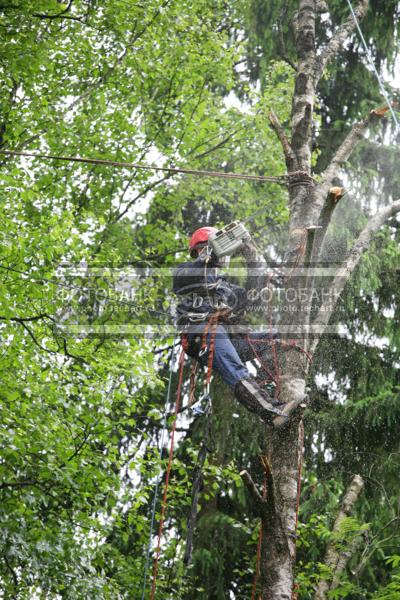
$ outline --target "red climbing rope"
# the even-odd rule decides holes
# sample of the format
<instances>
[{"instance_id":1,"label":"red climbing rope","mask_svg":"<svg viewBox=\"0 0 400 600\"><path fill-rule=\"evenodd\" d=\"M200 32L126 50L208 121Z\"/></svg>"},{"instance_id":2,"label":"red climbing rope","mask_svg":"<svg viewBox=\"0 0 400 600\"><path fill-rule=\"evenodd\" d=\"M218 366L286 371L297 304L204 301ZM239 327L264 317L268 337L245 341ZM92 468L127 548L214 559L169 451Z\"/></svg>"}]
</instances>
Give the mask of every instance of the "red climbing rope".
<instances>
[{"instance_id":1,"label":"red climbing rope","mask_svg":"<svg viewBox=\"0 0 400 600\"><path fill-rule=\"evenodd\" d=\"M267 374L269 376L269 380L276 383L276 374L269 370L265 362L260 355L257 350L253 343L258 342L267 343L270 341L268 338L262 339L254 339L250 337L250 334L247 335L247 340L252 350L254 355L257 359L260 364L261 364L262 368Z\"/></svg>"},{"instance_id":2,"label":"red climbing rope","mask_svg":"<svg viewBox=\"0 0 400 600\"><path fill-rule=\"evenodd\" d=\"M269 378L267 381L273 381L276 386L276 393L275 395L278 399L280 392L280 370L277 366L277 357L276 346L279 345L285 347L292 347L305 355L309 363L312 363L312 357L309 352L297 344L295 340L290 340L286 341L282 340L277 340L269 338L251 338L251 334L247 334L247 340L256 358L261 365L262 369L266 372ZM255 346L254 343L264 343L272 346L272 349L274 357L274 373L269 369L264 359L260 355Z\"/></svg>"},{"instance_id":3,"label":"red climbing rope","mask_svg":"<svg viewBox=\"0 0 400 600\"><path fill-rule=\"evenodd\" d=\"M276 342L273 336L273 319L272 308L273 310L272 302L269 302L268 310L269 320L269 336L272 347L273 360L274 364L275 378L275 398L279 399L280 395L281 388L280 377L280 371L276 349ZM268 276L268 287L270 287L272 279L272 272Z\"/></svg>"},{"instance_id":4,"label":"red climbing rope","mask_svg":"<svg viewBox=\"0 0 400 600\"><path fill-rule=\"evenodd\" d=\"M192 359L192 363L190 372L189 385L189 392L188 405L191 406L195 403L196 399L195 396L195 392L197 377L198 362L196 359Z\"/></svg>"},{"instance_id":5,"label":"red climbing rope","mask_svg":"<svg viewBox=\"0 0 400 600\"><path fill-rule=\"evenodd\" d=\"M172 427L171 436L168 465L167 464L166 478L163 495L160 520L158 534L156 552L153 565L152 586L150 596L150 600L154 600L155 596L159 557L160 553L162 535L167 502L167 495L172 464L177 417L179 411L183 376L183 370L185 358L184 350L182 348L179 359L179 372L175 406L174 419Z\"/></svg>"},{"instance_id":6,"label":"red climbing rope","mask_svg":"<svg viewBox=\"0 0 400 600\"><path fill-rule=\"evenodd\" d=\"M207 350L207 337L209 333L211 334L208 346L207 373L206 372L205 385L207 390L211 380L214 354L215 346L215 341L217 333L218 324L220 319L225 317L231 312L230 309L222 309L210 315L205 326L202 338L202 344L201 351L204 352Z\"/></svg>"},{"instance_id":7,"label":"red climbing rope","mask_svg":"<svg viewBox=\"0 0 400 600\"><path fill-rule=\"evenodd\" d=\"M187 350L187 337L183 344L179 359L179 373L174 416L174 421L172 426L168 465L167 464L166 478L163 496L156 551L153 565L152 586L150 596L150 600L154 600L155 596L158 571L158 567L161 545L161 541L167 502L167 497L170 475L172 467L174 445L177 417L180 406L181 391L183 378L183 370L185 358L185 350ZM223 310L212 314L206 323L202 339L202 350L207 350L207 335L211 329L208 351L207 370L205 381L206 390L208 390L212 375L212 369L215 345L215 340L219 318L227 312ZM196 370L192 368L191 377L192 380L190 396L194 391Z\"/></svg>"}]
</instances>

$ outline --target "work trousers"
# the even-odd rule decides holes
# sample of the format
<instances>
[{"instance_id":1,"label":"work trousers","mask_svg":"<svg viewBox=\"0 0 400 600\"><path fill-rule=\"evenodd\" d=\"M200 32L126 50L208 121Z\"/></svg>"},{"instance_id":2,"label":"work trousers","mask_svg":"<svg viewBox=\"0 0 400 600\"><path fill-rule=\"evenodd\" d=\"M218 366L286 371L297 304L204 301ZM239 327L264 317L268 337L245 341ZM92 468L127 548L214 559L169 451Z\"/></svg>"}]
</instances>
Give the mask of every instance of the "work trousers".
<instances>
[{"instance_id":1,"label":"work trousers","mask_svg":"<svg viewBox=\"0 0 400 600\"><path fill-rule=\"evenodd\" d=\"M255 356L253 347L259 355L265 350L266 343L266 338L271 339L270 334L250 332L251 345L246 335L240 334L231 334L230 336L223 325L218 325L216 330L214 342L213 369L220 374L224 381L232 388L242 379L249 378L252 376L244 363ZM192 357L197 358L202 365L207 365L209 349L212 335L211 331L208 332L206 340L207 347L205 352L201 354L201 349L203 338L204 328L204 324L190 326L190 331L187 335L188 346L187 347L187 354Z\"/></svg>"}]
</instances>

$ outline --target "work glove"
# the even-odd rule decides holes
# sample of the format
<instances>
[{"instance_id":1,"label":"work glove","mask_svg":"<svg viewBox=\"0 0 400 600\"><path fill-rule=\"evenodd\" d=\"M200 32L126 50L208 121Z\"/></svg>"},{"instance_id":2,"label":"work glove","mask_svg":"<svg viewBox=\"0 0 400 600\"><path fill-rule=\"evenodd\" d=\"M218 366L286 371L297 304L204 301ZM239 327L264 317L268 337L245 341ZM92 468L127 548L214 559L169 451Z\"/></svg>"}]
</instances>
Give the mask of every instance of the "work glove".
<instances>
[{"instance_id":1,"label":"work glove","mask_svg":"<svg viewBox=\"0 0 400 600\"><path fill-rule=\"evenodd\" d=\"M255 260L260 254L257 247L249 234L248 237L244 238L243 241L242 245L239 250L241 254L242 253L246 260Z\"/></svg>"},{"instance_id":2,"label":"work glove","mask_svg":"<svg viewBox=\"0 0 400 600\"><path fill-rule=\"evenodd\" d=\"M198 259L205 262L206 261L212 266L217 265L218 261L218 257L217 256L211 247L212 246L206 245L201 251L198 256Z\"/></svg>"}]
</instances>

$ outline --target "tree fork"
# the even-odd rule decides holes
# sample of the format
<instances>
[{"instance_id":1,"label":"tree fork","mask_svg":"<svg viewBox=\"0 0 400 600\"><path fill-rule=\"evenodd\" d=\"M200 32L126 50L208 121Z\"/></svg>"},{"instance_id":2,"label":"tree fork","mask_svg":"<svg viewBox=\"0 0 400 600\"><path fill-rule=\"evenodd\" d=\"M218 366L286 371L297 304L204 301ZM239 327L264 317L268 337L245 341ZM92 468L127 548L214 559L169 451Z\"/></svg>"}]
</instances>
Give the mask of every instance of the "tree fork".
<instances>
[{"instance_id":1,"label":"tree fork","mask_svg":"<svg viewBox=\"0 0 400 600\"><path fill-rule=\"evenodd\" d=\"M310 237L308 228L317 227L321 208L331 185L331 181L322 195L311 176L312 123L316 88L322 70L334 56L339 48L341 36L348 36L355 25L346 21L328 48L321 62L316 53L315 28L318 9L316 0L299 0L298 9L293 20L293 26L297 56L297 68L292 106L291 137L289 141L282 127L272 111L270 122L281 142L289 172L289 235L287 256L296 258L296 266L304 265L305 255L312 256L311 239L315 233L314 228ZM275 431L269 427L267 438L268 462L270 466L273 491L273 502L256 502L261 510L262 530L261 565L261 595L263 600L291 600L293 594L296 541L296 525L299 463L302 450L298 442L300 417L290 422L285 431ZM285 403L295 400L304 400L306 392L306 377L308 369L304 356L292 349L286 352L284 371L280 380L280 400ZM283 325L289 325L288 332L292 328L299 344L305 346L308 321L307 312L301 310L307 302L299 299L293 313L285 312ZM295 275L286 282L297 291L302 283ZM363 0L360 5L360 18L366 11L369 0ZM247 480L255 499L260 497L255 487ZM339 149L340 159L347 154L348 146ZM361 137L362 131L355 130L355 135ZM300 241L304 238L304 253Z\"/></svg>"}]
</instances>

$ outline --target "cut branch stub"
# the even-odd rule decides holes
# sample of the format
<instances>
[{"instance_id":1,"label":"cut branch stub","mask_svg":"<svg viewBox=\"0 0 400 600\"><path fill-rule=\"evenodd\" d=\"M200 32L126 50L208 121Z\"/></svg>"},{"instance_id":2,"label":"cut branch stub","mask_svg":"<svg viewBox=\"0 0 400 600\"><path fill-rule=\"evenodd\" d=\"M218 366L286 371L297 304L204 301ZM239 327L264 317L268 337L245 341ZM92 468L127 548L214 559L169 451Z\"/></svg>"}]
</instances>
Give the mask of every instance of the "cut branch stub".
<instances>
[{"instance_id":1,"label":"cut branch stub","mask_svg":"<svg viewBox=\"0 0 400 600\"><path fill-rule=\"evenodd\" d=\"M311 256L311 261L315 261L317 260L322 247L325 236L333 214L337 206L339 201L347 192L343 187L337 186L332 186L329 190L320 214L318 231L316 231L313 250Z\"/></svg>"},{"instance_id":2,"label":"cut branch stub","mask_svg":"<svg viewBox=\"0 0 400 600\"><path fill-rule=\"evenodd\" d=\"M329 192L329 196L332 201L336 203L346 194L344 187L334 186L330 188Z\"/></svg>"}]
</instances>

